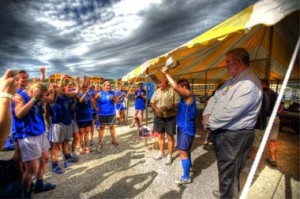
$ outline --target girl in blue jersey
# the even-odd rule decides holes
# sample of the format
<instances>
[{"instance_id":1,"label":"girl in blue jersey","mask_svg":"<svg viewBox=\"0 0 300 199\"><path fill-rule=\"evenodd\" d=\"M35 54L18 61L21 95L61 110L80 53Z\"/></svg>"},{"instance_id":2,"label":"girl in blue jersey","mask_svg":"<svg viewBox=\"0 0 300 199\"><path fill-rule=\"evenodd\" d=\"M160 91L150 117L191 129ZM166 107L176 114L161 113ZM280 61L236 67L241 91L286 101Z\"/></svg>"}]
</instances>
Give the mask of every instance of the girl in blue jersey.
<instances>
[{"instance_id":1,"label":"girl in blue jersey","mask_svg":"<svg viewBox=\"0 0 300 199\"><path fill-rule=\"evenodd\" d=\"M55 102L51 104L48 104L48 111L51 117L51 123L49 139L53 144L52 151L52 168L53 172L60 174L64 172L58 163L58 154L60 146L62 146L62 150L64 157L65 161L72 162L77 162L78 160L76 156L71 156L69 144L69 140L73 137L72 120L72 114L71 107L72 103L71 99L76 97L78 93L78 86L76 92L66 92L66 87L62 83L65 77L63 74L59 87L57 91L57 96Z\"/></svg>"},{"instance_id":2,"label":"girl in blue jersey","mask_svg":"<svg viewBox=\"0 0 300 199\"><path fill-rule=\"evenodd\" d=\"M93 146L94 144L93 140L94 134L94 127L96 118L95 101L95 92L94 90L95 86L94 84L90 84L90 82L88 79L89 92L88 90L89 95L91 98L92 106L91 111L92 109L92 124L90 134L89 146Z\"/></svg>"},{"instance_id":3,"label":"girl in blue jersey","mask_svg":"<svg viewBox=\"0 0 300 199\"><path fill-rule=\"evenodd\" d=\"M48 98L43 95L46 90L42 83L33 83L30 87L23 92L16 95L14 99L15 105L13 112L13 125L12 129L16 136L18 140L21 153L22 160L25 165L25 171L23 175L22 183L23 197L30 197L30 187L32 183L33 177L37 178L35 185L35 192L47 191L55 188L55 185L51 183L44 183L43 178L45 173L48 160L49 154L48 150L50 146L45 131L46 131L42 109L42 104L41 100L49 103L53 102L54 98ZM21 126L24 128L17 128Z\"/></svg>"},{"instance_id":4,"label":"girl in blue jersey","mask_svg":"<svg viewBox=\"0 0 300 199\"><path fill-rule=\"evenodd\" d=\"M116 113L115 104L119 102L119 98L115 93L115 92L111 90L111 85L109 81L105 81L103 84L103 90L102 90L96 95L97 107L99 119L100 126L99 131L99 141L98 145L97 150L99 153L101 151L104 133L105 127L107 125L109 126L112 139L112 143L116 146L119 144L116 138L115 127L114 122Z\"/></svg>"},{"instance_id":5,"label":"girl in blue jersey","mask_svg":"<svg viewBox=\"0 0 300 199\"><path fill-rule=\"evenodd\" d=\"M80 148L81 146L80 152L81 154L86 153L93 151L89 148L88 144L89 140L89 134L91 130L93 117L92 119L92 104L91 100L92 96L90 96L88 86L85 81L79 94L78 93L77 99L78 103L76 105L76 121L78 125L79 129L80 139ZM81 141L82 143L82 138L84 138L84 145L82 149Z\"/></svg>"},{"instance_id":6,"label":"girl in blue jersey","mask_svg":"<svg viewBox=\"0 0 300 199\"><path fill-rule=\"evenodd\" d=\"M117 118L117 122L121 125L123 124L124 125L126 120L125 116L126 114L126 110L125 101L126 95L127 95L125 90L124 90L122 85L119 85L118 92L117 90L116 94L120 99L119 103L116 104Z\"/></svg>"},{"instance_id":7,"label":"girl in blue jersey","mask_svg":"<svg viewBox=\"0 0 300 199\"><path fill-rule=\"evenodd\" d=\"M75 120L75 115L76 99L74 98L69 98L71 106L71 110L72 126L73 137L72 146L72 156L77 157L79 154L79 148L80 150L79 142L80 138L79 133L79 129L77 124ZM77 90L78 89L79 92L79 78L77 81L77 87L76 91L73 87L74 86L73 83L67 85L66 90L67 93L73 93L78 94Z\"/></svg>"},{"instance_id":8,"label":"girl in blue jersey","mask_svg":"<svg viewBox=\"0 0 300 199\"><path fill-rule=\"evenodd\" d=\"M190 90L190 86L188 80L184 79L180 79L177 83L170 75L167 67L163 67L163 71L170 84L175 91L179 93L181 97L180 101L178 105L178 113L176 121L178 134L177 141L177 147L179 150L179 154L181 159L183 174L179 179L174 182L180 184L187 184L191 182L190 173L190 169L192 164L191 161L190 151L196 132L195 121L197 114L196 104L194 95Z\"/></svg>"},{"instance_id":9,"label":"girl in blue jersey","mask_svg":"<svg viewBox=\"0 0 300 199\"><path fill-rule=\"evenodd\" d=\"M143 120L143 114L145 109L146 99L146 91L147 90L143 89L143 84L141 83L138 84L138 88L135 92L135 107L134 118L139 117L140 124ZM130 127L134 127L135 125L136 120L134 119L133 118L132 125L131 123Z\"/></svg>"}]
</instances>

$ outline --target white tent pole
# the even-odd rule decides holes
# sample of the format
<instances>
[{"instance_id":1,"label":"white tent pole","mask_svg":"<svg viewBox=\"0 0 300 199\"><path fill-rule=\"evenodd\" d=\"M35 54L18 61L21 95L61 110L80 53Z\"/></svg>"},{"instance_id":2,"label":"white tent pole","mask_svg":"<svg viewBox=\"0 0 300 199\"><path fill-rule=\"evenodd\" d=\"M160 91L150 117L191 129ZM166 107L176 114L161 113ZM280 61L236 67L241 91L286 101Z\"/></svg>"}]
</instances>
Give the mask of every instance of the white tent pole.
<instances>
[{"instance_id":1,"label":"white tent pole","mask_svg":"<svg viewBox=\"0 0 300 199\"><path fill-rule=\"evenodd\" d=\"M275 106L273 110L269 121L263 137L262 141L260 145L256 156L252 167L248 176L240 197L242 199L246 199L247 194L249 190L254 176L256 171L263 152L268 138L271 130L280 104L286 87L292 70L297 56L300 44L300 37L299 35L297 43L287 70L283 83L276 101Z\"/></svg>"}]
</instances>

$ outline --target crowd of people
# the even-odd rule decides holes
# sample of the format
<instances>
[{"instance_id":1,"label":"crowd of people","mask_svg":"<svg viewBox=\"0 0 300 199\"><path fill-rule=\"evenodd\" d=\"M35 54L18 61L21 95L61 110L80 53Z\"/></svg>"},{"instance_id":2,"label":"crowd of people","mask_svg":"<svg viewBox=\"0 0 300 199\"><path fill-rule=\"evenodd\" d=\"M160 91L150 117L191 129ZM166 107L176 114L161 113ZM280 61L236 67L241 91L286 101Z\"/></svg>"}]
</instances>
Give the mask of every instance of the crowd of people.
<instances>
[{"instance_id":1,"label":"crowd of people","mask_svg":"<svg viewBox=\"0 0 300 199\"><path fill-rule=\"evenodd\" d=\"M51 83L48 85L44 83L46 70L43 66L40 70L41 76L40 81L29 83L29 76L26 71L22 70L15 71L11 70L7 70L1 80L0 87L0 100L1 111L0 115L1 137L1 149L2 149L10 131L15 141L15 149L13 157L11 161L14 169L20 171L18 176L11 182L7 184L1 183L1 192L0 197L15 197L30 198L33 191L37 193L54 189L57 186L53 183L46 183L43 179L49 159L51 161L52 171L58 174L64 173L64 168L68 167L70 162L77 162L80 155L91 152L90 144L92 146L93 133L92 135L95 120L100 123L99 132L99 141L97 149L100 152L103 140L105 126L109 126L112 138L112 143L116 146L119 144L116 136L115 129L116 112L115 103L120 107L119 114L119 119L124 124L124 100L126 96L126 92L122 90L116 92L112 90L111 85L109 81L105 81L102 89L91 84L88 77L84 77L81 81L78 77L75 82L71 82L64 84L66 76L63 74L59 83ZM2 169L13 170L9 167L1 167L1 174L5 175ZM63 162L59 162L59 155L60 151L63 155Z\"/></svg>"},{"instance_id":2,"label":"crowd of people","mask_svg":"<svg viewBox=\"0 0 300 199\"><path fill-rule=\"evenodd\" d=\"M43 179L49 159L50 159L53 173L62 174L70 162L77 162L80 154L91 153L95 120L99 125L97 151L101 153L106 125L109 128L113 145L118 146L119 144L116 134L115 123L125 124L125 108L124 103L127 93L120 84L118 91L113 90L110 81L105 81L101 88L90 83L88 78L77 78L75 82L64 84L64 75L59 83L50 83L47 88L45 82L45 68L40 68L41 75L40 82L29 83L29 77L25 70L13 71L8 69L0 81L0 147L2 148L11 129L16 142L16 147L13 158L20 172L20 180L8 186L1 184L1 196L10 196L10 191L3 192L19 185L21 188L18 196L30 199L32 191L36 193L55 189L55 183L46 183ZM249 67L250 58L248 52L243 48L236 48L227 52L225 57L227 68L232 77L222 85L209 100L203 112L203 122L204 130L210 132L211 140L214 146L218 168L220 191L213 193L221 198L237 198L239 191L239 175L244 167L254 141L257 119L261 109L263 96L261 82ZM161 71L165 74L165 78L161 80L150 101L155 116L153 130L158 133L158 142L159 150L154 159L158 161L165 158L165 165L171 165L173 160L172 155L174 151L174 137L177 133L177 147L181 161L183 175L174 183L181 184L187 184L192 182L190 172L192 168L191 149L196 133L196 121L197 111L195 98L187 79L174 80L168 67L163 67ZM131 126L135 126L135 121L143 122L143 114L146 104L146 92L140 83L135 93L135 107L134 118ZM59 151L63 154L64 167L59 161ZM276 157L272 155L268 162L275 165ZM165 133L167 137L167 154L165 157ZM269 113L266 117L270 117Z\"/></svg>"}]
</instances>

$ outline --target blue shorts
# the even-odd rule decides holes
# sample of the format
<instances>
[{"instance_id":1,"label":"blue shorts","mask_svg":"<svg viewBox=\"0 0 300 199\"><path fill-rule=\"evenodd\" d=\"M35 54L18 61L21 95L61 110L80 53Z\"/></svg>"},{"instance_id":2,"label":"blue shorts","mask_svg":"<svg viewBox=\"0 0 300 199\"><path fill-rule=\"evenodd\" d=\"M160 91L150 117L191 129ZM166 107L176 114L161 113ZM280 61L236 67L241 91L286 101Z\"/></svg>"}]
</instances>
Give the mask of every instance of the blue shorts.
<instances>
[{"instance_id":1,"label":"blue shorts","mask_svg":"<svg viewBox=\"0 0 300 199\"><path fill-rule=\"evenodd\" d=\"M126 108L123 104L122 102L122 104L118 104L117 103L116 108L117 112L119 110L126 110Z\"/></svg>"},{"instance_id":2,"label":"blue shorts","mask_svg":"<svg viewBox=\"0 0 300 199\"><path fill-rule=\"evenodd\" d=\"M191 148L194 140L194 136L192 136L182 132L178 129L176 130L178 130L177 139L177 147L179 150L186 151L190 151Z\"/></svg>"},{"instance_id":3,"label":"blue shorts","mask_svg":"<svg viewBox=\"0 0 300 199\"><path fill-rule=\"evenodd\" d=\"M135 106L135 110L140 110L144 111L145 109L145 104L143 103L136 103Z\"/></svg>"}]
</instances>

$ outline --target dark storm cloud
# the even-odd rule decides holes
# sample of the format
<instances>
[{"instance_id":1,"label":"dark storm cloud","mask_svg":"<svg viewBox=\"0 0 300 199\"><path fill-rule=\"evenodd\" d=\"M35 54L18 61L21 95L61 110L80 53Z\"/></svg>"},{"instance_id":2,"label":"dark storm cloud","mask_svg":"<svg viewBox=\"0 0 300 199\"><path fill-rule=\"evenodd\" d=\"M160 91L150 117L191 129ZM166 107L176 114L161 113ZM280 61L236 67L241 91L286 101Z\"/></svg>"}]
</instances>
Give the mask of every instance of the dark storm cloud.
<instances>
[{"instance_id":1,"label":"dark storm cloud","mask_svg":"<svg viewBox=\"0 0 300 199\"><path fill-rule=\"evenodd\" d=\"M73 76L92 75L97 74L109 78L117 78L121 77L147 60L165 53L185 43L248 6L256 1L233 1L207 0L203 1L193 0L179 0L175 1L161 0L142 1L130 0L116 1L104 0L92 0L88 1L74 0L50 0L46 1L40 0L28 0L20 1L0 0L0 64L2 69L10 68L25 68L29 71L31 76L39 76L39 66L46 66L48 75L63 72Z\"/></svg>"}]
</instances>

